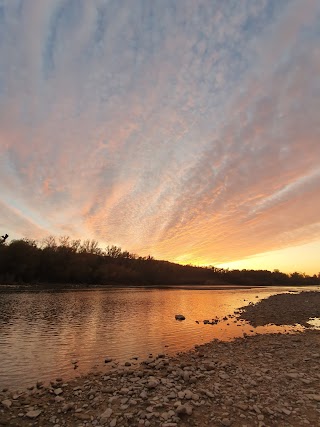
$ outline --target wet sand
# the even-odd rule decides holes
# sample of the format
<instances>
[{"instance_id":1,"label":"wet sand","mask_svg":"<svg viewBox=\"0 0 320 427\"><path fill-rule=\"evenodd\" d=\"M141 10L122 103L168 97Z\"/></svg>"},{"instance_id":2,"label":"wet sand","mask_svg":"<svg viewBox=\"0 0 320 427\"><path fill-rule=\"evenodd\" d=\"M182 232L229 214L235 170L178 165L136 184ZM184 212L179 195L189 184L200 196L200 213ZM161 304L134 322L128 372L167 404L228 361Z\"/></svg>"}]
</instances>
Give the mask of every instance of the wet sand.
<instances>
[{"instance_id":1,"label":"wet sand","mask_svg":"<svg viewBox=\"0 0 320 427\"><path fill-rule=\"evenodd\" d=\"M1 391L0 396L0 426L111 426L160 426L164 427L187 426L249 426L320 426L320 331L309 329L302 333L262 335L240 338L230 342L215 341L195 348L191 351L170 357L164 354L152 355L146 360L130 360L121 366L111 361L105 364L104 372L95 372L67 383L60 379L53 380L50 386L44 387L40 384L31 389L21 392ZM300 294L283 294L274 296L243 309L239 316L256 325L270 323L285 324L306 323L309 317L319 317L320 292L304 292Z\"/></svg>"}]
</instances>

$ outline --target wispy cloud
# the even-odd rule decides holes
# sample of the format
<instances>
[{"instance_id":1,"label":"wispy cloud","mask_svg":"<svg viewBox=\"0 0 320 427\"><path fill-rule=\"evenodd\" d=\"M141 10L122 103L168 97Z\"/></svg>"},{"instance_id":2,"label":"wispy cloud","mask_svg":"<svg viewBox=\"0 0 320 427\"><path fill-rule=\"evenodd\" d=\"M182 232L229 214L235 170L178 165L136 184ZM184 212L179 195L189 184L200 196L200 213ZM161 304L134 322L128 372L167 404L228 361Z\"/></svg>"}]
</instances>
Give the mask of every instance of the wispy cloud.
<instances>
[{"instance_id":1,"label":"wispy cloud","mask_svg":"<svg viewBox=\"0 0 320 427\"><path fill-rule=\"evenodd\" d=\"M184 1L102 0L90 1L55 0L43 2L6 0L0 5L0 191L2 201L0 227L16 236L26 235L38 237L50 233L97 238L100 242L115 243L138 253L151 253L158 257L183 261L219 263L319 238L320 188L320 127L319 116L320 98L319 73L320 69L319 32L320 5L318 1Z\"/></svg>"}]
</instances>

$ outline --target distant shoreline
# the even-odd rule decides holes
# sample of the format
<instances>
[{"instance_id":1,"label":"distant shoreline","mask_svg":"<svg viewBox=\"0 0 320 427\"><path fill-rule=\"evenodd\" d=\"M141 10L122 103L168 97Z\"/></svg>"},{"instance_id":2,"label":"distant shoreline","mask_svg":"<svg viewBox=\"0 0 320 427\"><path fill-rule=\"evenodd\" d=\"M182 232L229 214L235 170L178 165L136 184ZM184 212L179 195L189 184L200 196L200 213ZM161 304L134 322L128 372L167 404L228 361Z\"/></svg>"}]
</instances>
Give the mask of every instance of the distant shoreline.
<instances>
[{"instance_id":1,"label":"distant shoreline","mask_svg":"<svg viewBox=\"0 0 320 427\"><path fill-rule=\"evenodd\" d=\"M319 285L264 285L249 285L221 284L167 284L160 285L146 284L121 284L115 283L103 285L85 284L33 284L20 283L4 284L0 284L0 292L7 291L17 292L22 291L86 291L95 290L100 291L122 289L155 289L159 290L166 289L173 289L198 290L229 290L263 288L263 289L276 288L284 288L290 290L290 288L309 289L320 289Z\"/></svg>"}]
</instances>

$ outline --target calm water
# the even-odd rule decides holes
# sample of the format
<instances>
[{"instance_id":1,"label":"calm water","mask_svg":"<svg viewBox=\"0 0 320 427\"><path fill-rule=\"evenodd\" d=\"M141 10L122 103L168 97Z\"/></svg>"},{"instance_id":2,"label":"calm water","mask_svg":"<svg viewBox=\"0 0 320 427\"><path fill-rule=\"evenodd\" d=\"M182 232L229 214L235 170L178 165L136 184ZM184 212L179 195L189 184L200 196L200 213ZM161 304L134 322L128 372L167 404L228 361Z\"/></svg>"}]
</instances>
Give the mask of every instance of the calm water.
<instances>
[{"instance_id":1,"label":"calm water","mask_svg":"<svg viewBox=\"0 0 320 427\"><path fill-rule=\"evenodd\" d=\"M94 368L105 369L104 360L107 355L122 363L136 356L144 358L152 353L164 352L170 354L192 348L196 344L207 342L215 338L226 340L246 334L289 330L289 328L272 326L254 329L244 322L234 323L233 319L213 325L196 324L196 320L201 321L231 314L238 308L251 302L255 302L272 294L287 291L282 288L221 290L177 289L142 289L84 290L80 291L46 292L0 292L0 388L20 389L33 384L38 380L46 382L60 376L65 380L90 371ZM183 314L187 320L180 322L175 320L175 314ZM78 369L74 370L72 361L78 359Z\"/></svg>"}]
</instances>

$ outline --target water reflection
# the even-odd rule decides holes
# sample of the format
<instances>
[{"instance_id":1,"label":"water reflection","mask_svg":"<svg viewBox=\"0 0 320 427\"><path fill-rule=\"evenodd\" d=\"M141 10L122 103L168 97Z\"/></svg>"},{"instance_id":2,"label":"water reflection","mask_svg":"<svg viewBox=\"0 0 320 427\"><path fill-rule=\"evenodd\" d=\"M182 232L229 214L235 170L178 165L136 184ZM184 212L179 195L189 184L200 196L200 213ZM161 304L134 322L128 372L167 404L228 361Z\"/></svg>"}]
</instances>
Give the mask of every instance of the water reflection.
<instances>
[{"instance_id":1,"label":"water reflection","mask_svg":"<svg viewBox=\"0 0 320 427\"><path fill-rule=\"evenodd\" d=\"M33 384L38 380L47 381L61 376L65 379L88 372L95 365L102 367L105 356L109 356L123 362L135 356L145 357L150 353L166 352L170 354L192 348L196 344L207 342L215 338L227 340L247 334L289 331L289 327L268 326L254 329L244 322L229 317L215 325L203 325L202 320L218 317L221 319L243 305L254 302L285 289L257 289L227 290L145 289L126 289L53 292L0 293L0 387L20 388ZM175 315L179 313L183 314L187 317L184 322L175 321ZM72 362L75 358L79 360L79 368L74 371ZM295 330L302 329L298 325Z\"/></svg>"}]
</instances>

